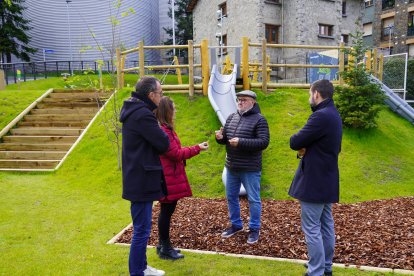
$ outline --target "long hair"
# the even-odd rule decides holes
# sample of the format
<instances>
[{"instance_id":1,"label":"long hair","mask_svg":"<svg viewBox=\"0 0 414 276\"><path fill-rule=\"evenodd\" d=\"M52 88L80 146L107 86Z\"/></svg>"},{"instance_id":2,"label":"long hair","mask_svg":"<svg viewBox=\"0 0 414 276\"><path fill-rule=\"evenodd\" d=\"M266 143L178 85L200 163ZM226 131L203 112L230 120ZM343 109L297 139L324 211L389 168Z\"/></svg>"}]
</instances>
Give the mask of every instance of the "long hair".
<instances>
[{"instance_id":1,"label":"long hair","mask_svg":"<svg viewBox=\"0 0 414 276\"><path fill-rule=\"evenodd\" d=\"M161 125L166 124L169 128L174 129L173 114L174 116L174 104L172 100L167 96L163 96L160 101L159 105L156 111L156 116L158 120L158 121Z\"/></svg>"}]
</instances>

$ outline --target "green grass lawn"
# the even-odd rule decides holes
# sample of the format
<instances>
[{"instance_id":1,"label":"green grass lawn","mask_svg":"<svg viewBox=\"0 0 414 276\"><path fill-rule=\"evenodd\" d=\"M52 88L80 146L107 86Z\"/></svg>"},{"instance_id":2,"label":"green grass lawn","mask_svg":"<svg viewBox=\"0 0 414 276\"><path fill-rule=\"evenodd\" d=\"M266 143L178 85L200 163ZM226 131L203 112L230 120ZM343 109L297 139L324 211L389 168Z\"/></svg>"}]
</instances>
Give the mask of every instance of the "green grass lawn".
<instances>
[{"instance_id":1,"label":"green grass lawn","mask_svg":"<svg viewBox=\"0 0 414 276\"><path fill-rule=\"evenodd\" d=\"M58 171L53 173L34 173L0 172L0 275L127 275L128 248L105 244L110 239L130 222L129 203L121 198L121 173L117 170L116 149L108 140L101 116ZM412 182L414 162L412 158L414 127L385 108L380 115L378 129L369 132L345 130L340 158L341 184L341 202L349 202L414 195ZM271 144L264 153L262 191L263 198L288 199L287 191L298 163L295 152L289 150L289 137L303 126L310 114L310 109L307 103L308 96L306 90L286 89L265 95L259 92L259 100L262 112L268 120L271 133ZM210 149L187 162L188 174L195 197L224 197L221 175L224 163L225 149L214 141L214 130L219 128L219 122L206 97L198 96L191 99L186 95L173 95L177 110L177 132L184 145L193 145L205 140L210 141ZM185 259L175 262L159 260L152 248L149 252L149 264L167 271L168 275L301 275L305 270L301 265L281 262L242 259L213 255L186 253ZM60 80L56 78L25 83L28 87L18 89L12 87L0 92L0 125L4 126L51 86L58 85ZM351 269L335 269L335 275L379 275ZM119 95L120 101L130 95L125 88ZM8 108L10 101L14 106Z\"/></svg>"}]
</instances>

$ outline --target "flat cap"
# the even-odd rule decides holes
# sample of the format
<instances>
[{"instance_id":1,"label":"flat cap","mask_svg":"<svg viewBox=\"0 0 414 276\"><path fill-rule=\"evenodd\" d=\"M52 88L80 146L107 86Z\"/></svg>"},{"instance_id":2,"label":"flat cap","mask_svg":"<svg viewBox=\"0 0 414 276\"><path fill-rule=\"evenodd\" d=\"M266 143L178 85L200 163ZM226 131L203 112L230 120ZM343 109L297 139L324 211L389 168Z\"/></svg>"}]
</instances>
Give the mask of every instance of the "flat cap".
<instances>
[{"instance_id":1,"label":"flat cap","mask_svg":"<svg viewBox=\"0 0 414 276\"><path fill-rule=\"evenodd\" d=\"M245 96L252 97L250 98L256 99L257 97L256 93L252 91L248 90L246 90L236 93L236 97Z\"/></svg>"}]
</instances>

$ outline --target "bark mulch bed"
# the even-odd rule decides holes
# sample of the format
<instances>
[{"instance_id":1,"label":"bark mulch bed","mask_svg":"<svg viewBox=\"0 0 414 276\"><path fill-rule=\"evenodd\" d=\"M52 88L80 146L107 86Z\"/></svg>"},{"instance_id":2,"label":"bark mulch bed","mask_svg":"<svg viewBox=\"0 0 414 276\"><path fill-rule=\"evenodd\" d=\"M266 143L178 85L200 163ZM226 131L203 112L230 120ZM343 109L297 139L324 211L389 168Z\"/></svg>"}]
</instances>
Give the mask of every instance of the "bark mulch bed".
<instances>
[{"instance_id":1,"label":"bark mulch bed","mask_svg":"<svg viewBox=\"0 0 414 276\"><path fill-rule=\"evenodd\" d=\"M306 246L300 224L300 207L297 201L284 201L262 200L262 225L259 242L254 245L247 244L247 230L227 239L220 238L222 232L229 224L227 208L225 199L211 199L187 198L179 201L171 222L171 238L174 246L181 248L214 251L221 252L307 260ZM338 263L414 270L414 197L408 197L388 200L379 200L354 204L335 204L333 209L335 222L336 238L336 245L334 262ZM158 204L154 209L152 233L149 244L155 246L158 242L157 220L159 211ZM246 199L241 199L241 206L242 217L246 228L248 220L248 207ZM131 243L132 228L121 236L117 242L124 243Z\"/></svg>"}]
</instances>

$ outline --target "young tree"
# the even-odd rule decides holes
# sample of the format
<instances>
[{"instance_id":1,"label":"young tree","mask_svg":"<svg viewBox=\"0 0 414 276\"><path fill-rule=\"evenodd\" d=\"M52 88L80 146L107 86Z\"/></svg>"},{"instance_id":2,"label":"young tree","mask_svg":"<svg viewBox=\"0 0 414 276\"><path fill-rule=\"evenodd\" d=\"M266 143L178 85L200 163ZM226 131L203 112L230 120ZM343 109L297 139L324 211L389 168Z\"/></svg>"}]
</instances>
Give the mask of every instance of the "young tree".
<instances>
[{"instance_id":1,"label":"young tree","mask_svg":"<svg viewBox=\"0 0 414 276\"><path fill-rule=\"evenodd\" d=\"M188 40L193 40L193 27L192 14L187 12L187 7L190 1L191 0L175 0L175 12L174 16L176 25L175 30L175 43L178 45L183 45L188 43ZM163 42L167 45L173 45L173 31L172 27L168 28L164 28L164 29L170 37L170 38ZM181 52L186 59L188 56L187 50ZM169 10L168 15L172 19L172 10L170 6ZM172 0L169 1L170 4Z\"/></svg>"},{"instance_id":2,"label":"young tree","mask_svg":"<svg viewBox=\"0 0 414 276\"><path fill-rule=\"evenodd\" d=\"M335 95L335 103L341 116L344 126L353 128L366 129L377 127L376 120L383 104L385 97L382 91L378 85L371 82L369 76L370 72L367 72L363 61L365 53L367 50L363 43L363 33L357 30L356 33L350 35L353 39L353 44L351 49L345 50L345 53L354 58L353 62L349 62L347 70L341 73L346 85L337 87Z\"/></svg>"},{"instance_id":3,"label":"young tree","mask_svg":"<svg viewBox=\"0 0 414 276\"><path fill-rule=\"evenodd\" d=\"M37 52L36 50L27 46L31 38L25 33L30 29L29 24L29 20L23 18L22 15L24 0L0 0L0 46L1 58L3 62L11 62L11 56L13 55L25 61L30 61L29 54Z\"/></svg>"}]
</instances>

